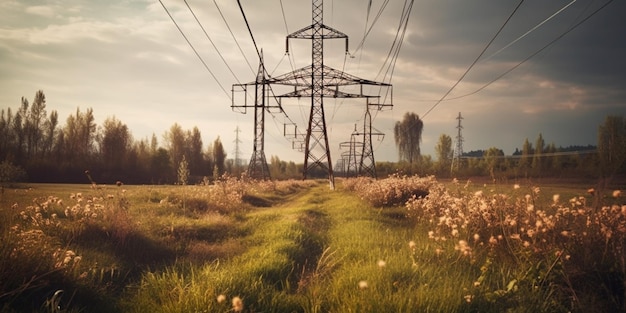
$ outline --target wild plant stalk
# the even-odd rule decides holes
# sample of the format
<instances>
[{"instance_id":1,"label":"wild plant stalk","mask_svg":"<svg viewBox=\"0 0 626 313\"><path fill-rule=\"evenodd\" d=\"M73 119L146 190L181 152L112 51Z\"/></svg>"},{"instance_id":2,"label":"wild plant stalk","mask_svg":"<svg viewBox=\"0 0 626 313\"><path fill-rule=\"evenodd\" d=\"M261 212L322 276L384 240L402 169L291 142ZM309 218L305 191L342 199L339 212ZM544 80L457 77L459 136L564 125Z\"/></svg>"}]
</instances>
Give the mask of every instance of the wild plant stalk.
<instances>
[{"instance_id":1,"label":"wild plant stalk","mask_svg":"<svg viewBox=\"0 0 626 313\"><path fill-rule=\"evenodd\" d=\"M188 164L186 160L186 158L183 154L183 157L179 165L177 173L178 173L178 180L179 184L183 186L183 209L185 212L186 208L186 195L185 186L187 185L189 174Z\"/></svg>"}]
</instances>

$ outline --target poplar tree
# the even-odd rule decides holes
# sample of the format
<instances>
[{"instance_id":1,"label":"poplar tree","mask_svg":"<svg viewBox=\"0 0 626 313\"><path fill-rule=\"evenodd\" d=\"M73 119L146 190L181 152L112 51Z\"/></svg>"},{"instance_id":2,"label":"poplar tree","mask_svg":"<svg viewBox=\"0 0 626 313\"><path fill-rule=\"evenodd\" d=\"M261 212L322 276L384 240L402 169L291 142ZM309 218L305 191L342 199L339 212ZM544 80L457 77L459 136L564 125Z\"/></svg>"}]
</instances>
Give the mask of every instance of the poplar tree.
<instances>
[{"instance_id":1,"label":"poplar tree","mask_svg":"<svg viewBox=\"0 0 626 313\"><path fill-rule=\"evenodd\" d=\"M623 168L626 163L626 118L619 116L607 116L603 124L599 126L598 137L598 154L600 159L601 173L603 177L607 177L613 175Z\"/></svg>"},{"instance_id":2,"label":"poplar tree","mask_svg":"<svg viewBox=\"0 0 626 313\"><path fill-rule=\"evenodd\" d=\"M416 113L406 112L401 122L396 122L394 129L394 133L395 143L397 147L400 161L407 161L410 165L418 162L420 155L420 149L421 137L423 129L423 122Z\"/></svg>"},{"instance_id":3,"label":"poplar tree","mask_svg":"<svg viewBox=\"0 0 626 313\"><path fill-rule=\"evenodd\" d=\"M444 171L450 167L453 154L452 145L452 139L449 135L441 134L438 142L435 147L435 151L438 161L437 165L439 172Z\"/></svg>"}]
</instances>

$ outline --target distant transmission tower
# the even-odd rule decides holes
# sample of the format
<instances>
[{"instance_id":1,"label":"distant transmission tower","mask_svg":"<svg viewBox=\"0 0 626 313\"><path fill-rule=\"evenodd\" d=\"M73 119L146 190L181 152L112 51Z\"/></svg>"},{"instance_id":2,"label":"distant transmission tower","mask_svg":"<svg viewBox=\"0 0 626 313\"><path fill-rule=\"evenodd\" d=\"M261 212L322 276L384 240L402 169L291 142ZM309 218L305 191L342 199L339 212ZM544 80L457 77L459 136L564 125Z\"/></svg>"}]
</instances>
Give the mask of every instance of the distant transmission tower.
<instances>
[{"instance_id":1,"label":"distant transmission tower","mask_svg":"<svg viewBox=\"0 0 626 313\"><path fill-rule=\"evenodd\" d=\"M463 144L464 140L462 135L462 131L463 127L462 128L461 122L463 118L460 111L459 114L457 118L458 122L457 128L456 145L454 150L452 163L451 168L451 172L455 172L459 170L460 164L460 160L463 153Z\"/></svg>"},{"instance_id":2,"label":"distant transmission tower","mask_svg":"<svg viewBox=\"0 0 626 313\"><path fill-rule=\"evenodd\" d=\"M355 128L350 138L350 142L344 142L340 143L340 148L348 148L347 152L342 153L342 161L344 168L345 177L358 176L360 171L359 162L361 158L360 151L357 154L357 150L363 150L363 142L358 142L356 138L360 135L358 132L355 124Z\"/></svg>"},{"instance_id":3,"label":"distant transmission tower","mask_svg":"<svg viewBox=\"0 0 626 313\"><path fill-rule=\"evenodd\" d=\"M257 179L270 179L269 169L267 163L264 150L265 111L272 107L268 104L268 94L266 91L267 81L266 72L264 66L262 55L260 55L259 66L255 82L244 84L233 84L233 103L232 108L243 108L245 114L245 109L249 107L254 107L254 124L255 122L254 136L253 151L248 168L248 176ZM254 102L253 106L247 103L247 88L253 86L255 87ZM244 104L235 104L235 91L243 92L244 100Z\"/></svg>"},{"instance_id":4,"label":"distant transmission tower","mask_svg":"<svg viewBox=\"0 0 626 313\"><path fill-rule=\"evenodd\" d=\"M240 154L241 156L240 146L239 144L243 142L239 139L239 134L241 131L238 125L235 130L236 136L234 141L235 145L234 156L234 169L237 176L239 176L240 172L241 164Z\"/></svg>"},{"instance_id":5,"label":"distant transmission tower","mask_svg":"<svg viewBox=\"0 0 626 313\"><path fill-rule=\"evenodd\" d=\"M287 36L286 52L289 53L289 39L307 39L312 41L312 64L305 67L286 74L268 79L269 83L276 84L294 86L295 90L289 93L277 96L280 97L311 97L311 107L307 131L305 138L304 149L305 157L303 171L303 175L305 179L311 174L313 169L317 167L327 172L331 190L334 189L334 178L324 110L324 97L343 98L361 98L368 97L363 94L363 85L385 86L391 88L390 84L383 83L362 79L324 65L324 39L345 39L346 45L346 53L348 53L348 35L323 24L323 0L312 0L312 24ZM360 85L360 93L349 93L342 91L338 87L353 86Z\"/></svg>"}]
</instances>

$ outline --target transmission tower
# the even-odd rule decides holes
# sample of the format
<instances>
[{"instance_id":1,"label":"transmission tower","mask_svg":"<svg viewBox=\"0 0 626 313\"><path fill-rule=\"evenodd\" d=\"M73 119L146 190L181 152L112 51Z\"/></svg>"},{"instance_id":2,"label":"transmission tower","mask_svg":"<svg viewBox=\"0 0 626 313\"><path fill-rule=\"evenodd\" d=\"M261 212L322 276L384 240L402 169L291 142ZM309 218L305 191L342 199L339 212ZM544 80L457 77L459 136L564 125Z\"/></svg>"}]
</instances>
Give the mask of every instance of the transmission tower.
<instances>
[{"instance_id":1,"label":"transmission tower","mask_svg":"<svg viewBox=\"0 0 626 313\"><path fill-rule=\"evenodd\" d=\"M372 126L371 115L368 104L366 108L363 130L363 148L360 161L359 172L360 175L364 175L376 178L376 173L374 153L373 149L372 140L372 136L384 137L384 133L378 132L372 132Z\"/></svg>"},{"instance_id":2,"label":"transmission tower","mask_svg":"<svg viewBox=\"0 0 626 313\"><path fill-rule=\"evenodd\" d=\"M265 111L279 106L270 106L268 94L266 91L267 79L262 56L261 54L256 80L253 82L245 84L233 84L233 108L243 108L245 113L246 108L253 106L255 115L254 120L255 125L254 134L253 152L250 161L247 172L249 177L257 179L269 179L270 175L264 151L264 131ZM252 86L255 88L254 101L253 105L247 104L247 89ZM235 94L236 91L243 92L244 104L235 104L236 95Z\"/></svg>"},{"instance_id":3,"label":"transmission tower","mask_svg":"<svg viewBox=\"0 0 626 313\"><path fill-rule=\"evenodd\" d=\"M349 142L344 142L340 143L340 148L348 148L348 151L342 153L342 162L345 168L344 172L346 177L354 176L358 176L360 172L360 160L362 156L360 153L363 149L363 142L358 142L356 138L360 135L355 124L355 128L351 136Z\"/></svg>"},{"instance_id":4,"label":"transmission tower","mask_svg":"<svg viewBox=\"0 0 626 313\"><path fill-rule=\"evenodd\" d=\"M239 139L239 135L241 131L238 125L235 130L236 136L234 141L235 145L234 156L234 164L235 172L238 177L239 173L240 175L239 170L241 166L241 162L240 155L241 153L239 144L243 142Z\"/></svg>"},{"instance_id":5,"label":"transmission tower","mask_svg":"<svg viewBox=\"0 0 626 313\"><path fill-rule=\"evenodd\" d=\"M460 111L457 118L458 122L457 129L456 144L453 155L453 158L451 168L451 172L453 172L458 171L458 170L460 166L460 160L463 153L463 142L464 140L462 135L462 131L463 127L462 128L461 122L463 119L462 115L461 117L461 113Z\"/></svg>"},{"instance_id":6,"label":"transmission tower","mask_svg":"<svg viewBox=\"0 0 626 313\"><path fill-rule=\"evenodd\" d=\"M324 39L345 39L346 53L348 53L348 36L337 30L323 24L323 0L312 0L312 24L287 36L286 50L289 54L289 39L306 39L311 40L312 53L312 63L308 66L274 78L268 79L269 83L294 86L295 91L278 96L279 98L300 97L311 97L311 107L304 147L305 161L304 159L303 176L306 180L314 168L319 167L327 172L331 190L334 189L334 178L324 110L324 97L345 98L361 98L368 97L363 94L362 85L369 85L384 86L391 89L391 84L383 83L362 79L324 65ZM360 93L350 93L342 91L338 87L353 86L361 84Z\"/></svg>"}]
</instances>

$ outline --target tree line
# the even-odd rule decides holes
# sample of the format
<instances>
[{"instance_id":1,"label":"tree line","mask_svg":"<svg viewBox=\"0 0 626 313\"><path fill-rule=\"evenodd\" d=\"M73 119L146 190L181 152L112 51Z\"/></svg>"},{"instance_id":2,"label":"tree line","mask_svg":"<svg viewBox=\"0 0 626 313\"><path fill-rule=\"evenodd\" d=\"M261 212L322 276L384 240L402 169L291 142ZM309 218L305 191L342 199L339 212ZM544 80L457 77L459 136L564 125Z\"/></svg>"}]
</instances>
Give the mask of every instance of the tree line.
<instances>
[{"instance_id":1,"label":"tree line","mask_svg":"<svg viewBox=\"0 0 626 313\"><path fill-rule=\"evenodd\" d=\"M114 116L106 118L101 126L96 124L93 109L83 111L79 108L61 124L56 110L47 111L45 93L39 89L31 103L23 96L17 109L8 108L0 110L0 183L13 181L87 183L86 169L97 182L112 183L118 181L134 184L169 184L178 182L178 172L183 159L189 182L193 184L216 179L227 173L238 177L246 168L228 157L219 137L205 147L201 134L197 126L187 131L175 122L163 135L161 144L154 133L151 138L135 139L126 125ZM570 147L558 147L553 143L547 144L540 132L533 145L528 139L510 156L505 156L503 151L496 147L464 153L459 160L453 158L452 137L442 133L435 147L435 156L422 155L420 147L424 122L414 113L408 113L394 126L394 135L399 157L399 162L376 162L377 177L383 177L397 172L444 177L488 176L494 179L545 177L567 177L592 178L626 174L626 118L619 116L608 116L598 130L598 146ZM302 164L283 161L273 155L268 165L272 179L302 178Z\"/></svg>"},{"instance_id":2,"label":"tree line","mask_svg":"<svg viewBox=\"0 0 626 313\"><path fill-rule=\"evenodd\" d=\"M398 164L384 163L377 165L380 176L398 171L443 177L489 176L492 180L515 178L557 177L564 178L606 178L626 174L626 118L621 116L607 116L603 124L598 127L598 145L559 147L554 143L547 143L540 132L533 145L526 137L521 150L517 149L511 156L506 156L502 150L496 147L491 147L486 150L471 151L463 154L458 160L454 158L452 139L448 134L441 134L435 148L435 160L429 155L420 155L420 146L424 124L416 114L410 112L405 114L402 120L397 122L394 129L395 140L400 159Z\"/></svg>"},{"instance_id":3,"label":"tree line","mask_svg":"<svg viewBox=\"0 0 626 313\"><path fill-rule=\"evenodd\" d=\"M190 183L220 176L233 167L232 162L227 162L225 151L219 136L205 149L200 131L196 126L190 130L185 130L175 122L163 136L163 147L154 133L151 138L134 139L128 127L114 116L108 118L100 125L96 125L93 109L83 111L79 108L67 118L64 125L60 125L58 113L55 109L47 113L45 93L39 89L31 103L23 96L20 105L15 111L10 108L0 110L0 181L60 182L73 183L86 182L85 170L89 171L94 180L109 183L120 181L127 183L147 183L156 184L175 183L177 179L177 169L181 161L185 158L189 168Z\"/></svg>"}]
</instances>

